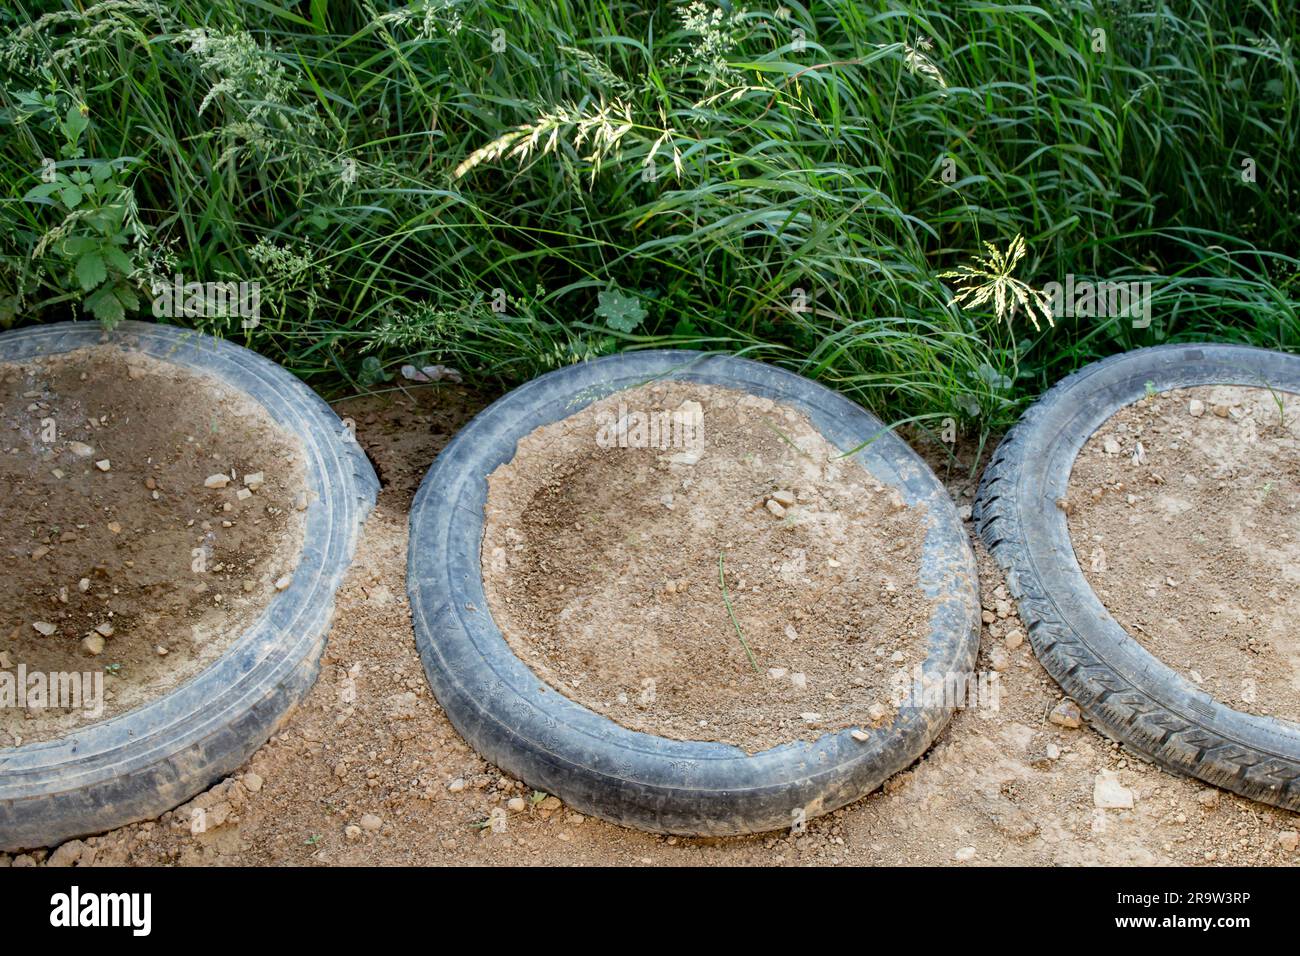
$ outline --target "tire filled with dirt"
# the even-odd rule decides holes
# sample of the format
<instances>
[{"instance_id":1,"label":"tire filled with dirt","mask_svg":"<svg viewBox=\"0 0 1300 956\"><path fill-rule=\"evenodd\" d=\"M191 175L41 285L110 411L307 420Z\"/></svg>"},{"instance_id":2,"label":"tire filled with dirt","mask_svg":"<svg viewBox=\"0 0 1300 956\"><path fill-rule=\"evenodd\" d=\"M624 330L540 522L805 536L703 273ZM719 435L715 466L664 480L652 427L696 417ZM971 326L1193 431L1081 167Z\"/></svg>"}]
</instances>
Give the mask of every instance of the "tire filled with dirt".
<instances>
[{"instance_id":1,"label":"tire filled with dirt","mask_svg":"<svg viewBox=\"0 0 1300 956\"><path fill-rule=\"evenodd\" d=\"M1276 806L1300 810L1300 643L1296 638L1300 565L1300 356L1232 345L1168 345L1128 353L1087 366L1047 392L1005 437L983 475L974 514L980 534L1007 575L1042 665L1100 729L1167 768Z\"/></svg>"},{"instance_id":2,"label":"tire filled with dirt","mask_svg":"<svg viewBox=\"0 0 1300 956\"><path fill-rule=\"evenodd\" d=\"M409 585L418 647L435 694L462 735L486 758L536 788L607 820L660 833L726 835L791 827L861 797L920 757L949 720L956 703L933 687L972 670L980 612L973 557L951 500L925 464L878 420L843 397L789 372L734 357L660 350L611 357L553 372L517 389L483 412L448 445L426 477L412 507Z\"/></svg>"},{"instance_id":3,"label":"tire filled with dirt","mask_svg":"<svg viewBox=\"0 0 1300 956\"><path fill-rule=\"evenodd\" d=\"M337 589L378 486L368 462L342 423L310 389L277 365L235 345L174 328L127 321L110 334L87 322L29 328L0 335L0 547L11 570L0 589L0 849L38 847L156 816L238 768L264 742L315 681Z\"/></svg>"}]
</instances>

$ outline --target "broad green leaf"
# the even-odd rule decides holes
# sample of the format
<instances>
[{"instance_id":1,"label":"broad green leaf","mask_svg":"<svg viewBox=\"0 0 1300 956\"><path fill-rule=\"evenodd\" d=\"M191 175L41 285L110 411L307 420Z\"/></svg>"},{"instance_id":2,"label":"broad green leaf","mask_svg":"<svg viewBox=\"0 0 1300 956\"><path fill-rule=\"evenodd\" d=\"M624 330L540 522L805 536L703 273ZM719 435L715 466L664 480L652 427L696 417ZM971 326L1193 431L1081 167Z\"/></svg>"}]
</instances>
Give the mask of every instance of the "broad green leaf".
<instances>
[{"instance_id":1,"label":"broad green leaf","mask_svg":"<svg viewBox=\"0 0 1300 956\"><path fill-rule=\"evenodd\" d=\"M63 184L56 182L39 184L28 191L24 196L24 201L33 201L37 199L47 199L55 192L62 188Z\"/></svg>"},{"instance_id":2,"label":"broad green leaf","mask_svg":"<svg viewBox=\"0 0 1300 956\"><path fill-rule=\"evenodd\" d=\"M106 245L101 252L107 264L123 275L130 274L135 268L130 256L114 245Z\"/></svg>"},{"instance_id":3,"label":"broad green leaf","mask_svg":"<svg viewBox=\"0 0 1300 956\"><path fill-rule=\"evenodd\" d=\"M104 259L97 250L82 254L77 260L75 266L75 274L84 292L96 287L107 278L107 269Z\"/></svg>"},{"instance_id":4,"label":"broad green leaf","mask_svg":"<svg viewBox=\"0 0 1300 956\"><path fill-rule=\"evenodd\" d=\"M84 305L97 319L107 327L111 329L123 319L125 314L122 304L113 293L113 289L106 285L101 288L86 299Z\"/></svg>"},{"instance_id":5,"label":"broad green leaf","mask_svg":"<svg viewBox=\"0 0 1300 956\"><path fill-rule=\"evenodd\" d=\"M595 311L596 316L603 319L608 327L619 332L630 333L639 326L648 314L636 297L625 295L616 288L598 293L599 304Z\"/></svg>"},{"instance_id":6,"label":"broad green leaf","mask_svg":"<svg viewBox=\"0 0 1300 956\"><path fill-rule=\"evenodd\" d=\"M119 282L114 287L114 292L116 297L126 311L135 311L139 309L140 302L135 290L128 284Z\"/></svg>"}]
</instances>

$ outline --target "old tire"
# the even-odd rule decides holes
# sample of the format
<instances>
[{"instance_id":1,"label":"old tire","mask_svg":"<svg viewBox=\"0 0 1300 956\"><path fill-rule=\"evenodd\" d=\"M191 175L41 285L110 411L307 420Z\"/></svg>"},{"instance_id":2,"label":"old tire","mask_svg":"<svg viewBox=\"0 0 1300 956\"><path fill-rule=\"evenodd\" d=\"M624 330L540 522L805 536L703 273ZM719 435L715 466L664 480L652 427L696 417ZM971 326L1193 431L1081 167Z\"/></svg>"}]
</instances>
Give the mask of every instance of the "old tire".
<instances>
[{"instance_id":1,"label":"old tire","mask_svg":"<svg viewBox=\"0 0 1300 956\"><path fill-rule=\"evenodd\" d=\"M1117 411L1143 397L1147 392L1210 384L1262 386L1300 394L1300 356L1234 345L1169 345L1139 350L1094 363L1061 381L1032 406L1000 444L982 477L974 515L982 539L1005 571L1039 661L1100 729L1165 767L1257 800L1300 811L1300 724L1230 710L1150 654L1116 622L1087 583L1069 538L1066 517L1054 502L1065 495L1075 458L1091 434Z\"/></svg>"},{"instance_id":2,"label":"old tire","mask_svg":"<svg viewBox=\"0 0 1300 956\"><path fill-rule=\"evenodd\" d=\"M511 392L477 416L442 452L425 478L412 505L408 581L417 644L433 690L458 731L484 757L536 789L559 795L571 807L616 823L662 833L730 835L787 827L856 800L919 758L950 719L953 708L948 701L902 708L894 724L860 743L847 730L824 735L815 742L790 742L751 756L728 744L678 741L631 731L551 690L512 652L486 609L480 558L488 474L514 456L517 441L538 427L560 419L613 392L662 377L728 386L785 402L804 411L832 443L847 451L873 435L881 436L858 456L881 480L898 488L909 504L926 504L929 516L921 584L937 600L925 669L927 676L970 672L978 642L978 585L970 542L944 488L916 454L861 407L821 386L784 370L733 357L678 351L648 351L608 357L547 374Z\"/></svg>"},{"instance_id":3,"label":"old tire","mask_svg":"<svg viewBox=\"0 0 1300 956\"><path fill-rule=\"evenodd\" d=\"M290 587L276 596L261 618L212 665L170 693L136 709L50 741L0 749L0 849L9 850L54 845L72 837L99 832L164 813L238 768L271 734L314 683L332 614L335 592L352 557L361 525L373 504L378 484L368 460L331 409L306 385L278 365L236 345L180 329L126 321L109 335L92 323L64 323L26 328L0 335L0 362L23 361L102 343L141 351L156 359L219 378L262 404L277 423L300 439L306 451L309 487L315 494L306 514L305 544Z\"/></svg>"}]
</instances>

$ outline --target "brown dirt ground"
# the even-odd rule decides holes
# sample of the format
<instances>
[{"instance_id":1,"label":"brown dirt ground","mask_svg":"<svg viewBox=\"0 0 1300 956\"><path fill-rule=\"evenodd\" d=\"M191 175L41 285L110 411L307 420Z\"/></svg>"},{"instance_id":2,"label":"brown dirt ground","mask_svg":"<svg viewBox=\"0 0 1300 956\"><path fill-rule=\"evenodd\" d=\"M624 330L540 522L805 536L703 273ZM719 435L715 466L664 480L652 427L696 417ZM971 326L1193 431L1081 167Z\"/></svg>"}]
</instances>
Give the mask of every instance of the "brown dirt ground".
<instances>
[{"instance_id":1,"label":"brown dirt ground","mask_svg":"<svg viewBox=\"0 0 1300 956\"><path fill-rule=\"evenodd\" d=\"M407 507L432 457L484 401L459 387L442 385L339 403L338 412L356 419L358 438L376 461L384 486L345 581L320 680L303 705L244 770L194 801L209 808L209 830L192 836L187 809L58 848L16 858L14 864L296 865L844 865L981 864L1205 864L1259 865L1300 863L1292 841L1300 818L1160 771L1088 728L1064 730L1045 719L1061 694L1023 641L1007 652L1022 630L996 565L976 543L987 622L981 636L981 667L1003 664L1001 709L960 711L923 760L859 802L810 822L800 837L784 832L737 838L689 839L650 835L579 816L550 798L509 816L504 834L479 825L524 788L478 757L459 737L429 693L412 636L404 586ZM1110 770L1137 796L1133 810L1098 810L1092 802L1095 778ZM969 463L948 469L939 453L933 459L960 506L969 506L975 487ZM1061 748L1058 760L1043 757L1049 743Z\"/></svg>"},{"instance_id":2,"label":"brown dirt ground","mask_svg":"<svg viewBox=\"0 0 1300 956\"><path fill-rule=\"evenodd\" d=\"M899 495L828 443L802 412L747 393L691 383L658 383L625 390L523 437L514 458L490 475L482 566L489 608L516 654L556 690L631 729L677 739L727 742L754 753L794 739L814 740L828 731L893 722L898 675L925 660L932 604L918 584L926 525L924 509L909 509ZM632 433L624 448L614 441L615 421L636 414L668 420L685 407L684 417L699 415L698 442ZM721 591L720 557L728 592Z\"/></svg>"},{"instance_id":3,"label":"brown dirt ground","mask_svg":"<svg viewBox=\"0 0 1300 956\"><path fill-rule=\"evenodd\" d=\"M1117 621L1147 649L1219 700L1241 711L1300 721L1300 455L1300 398L1263 389L1217 386L1175 390L1150 397L1117 412L1088 440L1075 464L1068 491L1070 532L1084 575Z\"/></svg>"},{"instance_id":4,"label":"brown dirt ground","mask_svg":"<svg viewBox=\"0 0 1300 956\"><path fill-rule=\"evenodd\" d=\"M234 637L259 617L276 592L274 582L291 571L302 542L302 516L292 505L303 486L302 447L256 404L214 379L111 346L100 346L33 363L0 365L0 546L7 572L0 579L0 667L35 674L104 672L104 713L38 706L0 708L0 746L36 742L142 704L200 672L225 651ZM205 480L219 472L230 479L224 488L206 488ZM242 479L261 473L250 489Z\"/></svg>"}]
</instances>

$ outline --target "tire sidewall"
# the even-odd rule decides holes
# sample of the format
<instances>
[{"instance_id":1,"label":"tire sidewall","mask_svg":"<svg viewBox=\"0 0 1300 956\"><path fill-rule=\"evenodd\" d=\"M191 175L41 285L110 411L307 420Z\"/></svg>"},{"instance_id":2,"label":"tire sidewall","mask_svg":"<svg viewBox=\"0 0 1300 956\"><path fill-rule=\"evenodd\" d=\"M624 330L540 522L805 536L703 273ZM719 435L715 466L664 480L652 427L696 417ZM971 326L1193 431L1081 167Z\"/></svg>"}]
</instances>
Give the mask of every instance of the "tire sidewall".
<instances>
[{"instance_id":1,"label":"tire sidewall","mask_svg":"<svg viewBox=\"0 0 1300 956\"><path fill-rule=\"evenodd\" d=\"M790 742L752 756L720 743L674 740L632 731L572 701L545 684L511 650L487 610L480 557L488 474L514 457L517 442L537 428L570 416L600 398L657 379L679 379L739 389L791 405L806 414L827 439L844 451L877 436L857 457L879 480L898 489L909 505L925 505L928 522L921 583L939 603L932 617L926 675L971 671L978 641L978 587L972 550L946 491L918 456L865 410L832 391L785 370L734 357L682 351L646 351L616 355L552 372L515 390L479 414L442 452L419 489L412 508L408 582L418 647L436 696L461 734L487 759L538 789L555 793L577 809L615 822L657 832L723 835L787 827L855 800L919 758L951 716L952 706L906 706L892 726L859 743L846 731L825 734L815 742Z\"/></svg>"},{"instance_id":2,"label":"tire sidewall","mask_svg":"<svg viewBox=\"0 0 1300 956\"><path fill-rule=\"evenodd\" d=\"M1009 586L1020 601L1035 651L1048 671L1103 729L1168 767L1262 800L1294 808L1300 805L1300 725L1243 712L1227 707L1151 654L1114 619L1086 580L1070 538L1066 513L1055 503L1065 497L1077 454L1095 431L1121 409L1142 399L1149 392L1210 385L1267 387L1300 395L1300 356L1243 346L1174 344L1139 350L1094 363L1050 389L1004 440L985 474L976 507L977 526L993 553L1009 571Z\"/></svg>"},{"instance_id":3,"label":"tire sidewall","mask_svg":"<svg viewBox=\"0 0 1300 956\"><path fill-rule=\"evenodd\" d=\"M0 335L0 362L23 362L96 345L118 347L218 379L258 402L279 425L303 443L309 502L303 544L290 586L275 596L263 614L216 661L174 690L124 714L72 731L57 739L0 750L0 850L54 845L68 838L98 832L165 812L238 768L261 745L313 685L333 610L334 594L355 549L359 527L373 504L378 485L367 459L338 418L312 390L280 366L241 347L196 332L139 322L123 322L110 334L93 323L73 322L24 328Z\"/></svg>"}]
</instances>

